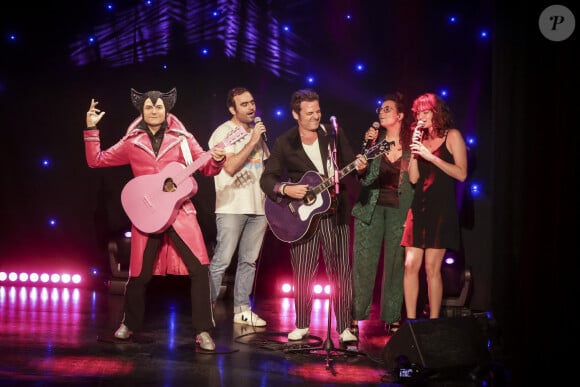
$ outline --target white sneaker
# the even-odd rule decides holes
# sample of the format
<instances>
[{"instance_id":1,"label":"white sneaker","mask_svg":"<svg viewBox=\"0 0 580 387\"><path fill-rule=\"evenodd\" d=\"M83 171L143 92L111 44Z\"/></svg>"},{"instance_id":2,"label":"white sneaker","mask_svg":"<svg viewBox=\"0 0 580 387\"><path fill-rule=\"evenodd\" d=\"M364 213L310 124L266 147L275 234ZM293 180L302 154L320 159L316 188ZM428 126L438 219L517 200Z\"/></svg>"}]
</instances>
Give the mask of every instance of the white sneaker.
<instances>
[{"instance_id":1,"label":"white sneaker","mask_svg":"<svg viewBox=\"0 0 580 387\"><path fill-rule=\"evenodd\" d=\"M289 333L288 336L288 340L297 341L297 340L301 340L309 335L309 328L296 328L296 329Z\"/></svg>"},{"instance_id":2,"label":"white sneaker","mask_svg":"<svg viewBox=\"0 0 580 387\"><path fill-rule=\"evenodd\" d=\"M214 342L209 333L204 331L205 332L201 332L196 338L196 341L203 350L210 351L214 351L216 347Z\"/></svg>"},{"instance_id":3,"label":"white sneaker","mask_svg":"<svg viewBox=\"0 0 580 387\"><path fill-rule=\"evenodd\" d=\"M266 321L261 318L250 310L248 310L243 312L234 314L234 318L233 319L234 323L243 324L258 327L262 327L267 325Z\"/></svg>"},{"instance_id":4,"label":"white sneaker","mask_svg":"<svg viewBox=\"0 0 580 387\"><path fill-rule=\"evenodd\" d=\"M358 338L351 332L349 328L347 328L340 334L339 339L342 342L354 342L358 341Z\"/></svg>"},{"instance_id":5,"label":"white sneaker","mask_svg":"<svg viewBox=\"0 0 580 387\"><path fill-rule=\"evenodd\" d=\"M115 338L125 340L129 339L132 336L133 332L129 330L129 329L125 324L121 323L120 327L116 330L114 334Z\"/></svg>"}]
</instances>

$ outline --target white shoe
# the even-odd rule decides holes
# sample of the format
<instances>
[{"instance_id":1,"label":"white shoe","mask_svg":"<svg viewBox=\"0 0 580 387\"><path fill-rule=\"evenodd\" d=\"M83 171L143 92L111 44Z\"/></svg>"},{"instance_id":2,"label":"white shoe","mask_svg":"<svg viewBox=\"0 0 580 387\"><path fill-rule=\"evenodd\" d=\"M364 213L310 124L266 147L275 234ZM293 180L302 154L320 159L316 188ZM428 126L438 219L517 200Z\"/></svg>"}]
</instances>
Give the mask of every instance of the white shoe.
<instances>
[{"instance_id":1,"label":"white shoe","mask_svg":"<svg viewBox=\"0 0 580 387\"><path fill-rule=\"evenodd\" d=\"M347 328L340 334L339 338L340 342L354 342L358 341L358 338L351 332L349 328Z\"/></svg>"},{"instance_id":2,"label":"white shoe","mask_svg":"<svg viewBox=\"0 0 580 387\"><path fill-rule=\"evenodd\" d=\"M125 340L129 339L133 334L125 324L121 323L120 327L116 330L114 334L115 338Z\"/></svg>"},{"instance_id":3,"label":"white shoe","mask_svg":"<svg viewBox=\"0 0 580 387\"><path fill-rule=\"evenodd\" d=\"M208 332L201 332L201 333L197 335L196 340L200 347L201 348L207 351L214 351L216 347L214 342Z\"/></svg>"},{"instance_id":4,"label":"white shoe","mask_svg":"<svg viewBox=\"0 0 580 387\"><path fill-rule=\"evenodd\" d=\"M297 340L301 340L306 337L309 336L309 328L297 328L288 334L288 340L297 341Z\"/></svg>"},{"instance_id":5,"label":"white shoe","mask_svg":"<svg viewBox=\"0 0 580 387\"><path fill-rule=\"evenodd\" d=\"M233 319L234 323L243 324L258 327L262 327L267 325L266 321L261 318L250 310L248 310L243 312L234 314L234 318Z\"/></svg>"}]
</instances>

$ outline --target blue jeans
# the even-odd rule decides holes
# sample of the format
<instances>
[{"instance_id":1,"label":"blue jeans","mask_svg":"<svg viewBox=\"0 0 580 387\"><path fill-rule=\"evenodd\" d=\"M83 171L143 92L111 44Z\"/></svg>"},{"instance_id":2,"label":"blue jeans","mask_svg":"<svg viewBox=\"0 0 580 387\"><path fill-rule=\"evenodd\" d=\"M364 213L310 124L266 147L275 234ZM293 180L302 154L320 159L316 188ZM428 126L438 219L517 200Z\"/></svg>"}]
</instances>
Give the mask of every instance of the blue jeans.
<instances>
[{"instance_id":1,"label":"blue jeans","mask_svg":"<svg viewBox=\"0 0 580 387\"><path fill-rule=\"evenodd\" d=\"M211 289L211 298L213 303L217 300L224 275L232 260L234 254L239 243L238 254L238 260L235 278L234 291L234 313L239 313L250 309L250 296L253 287L256 269L256 262L259 257L267 225L266 215L224 214L216 214L217 237L215 251L210 263Z\"/></svg>"}]
</instances>

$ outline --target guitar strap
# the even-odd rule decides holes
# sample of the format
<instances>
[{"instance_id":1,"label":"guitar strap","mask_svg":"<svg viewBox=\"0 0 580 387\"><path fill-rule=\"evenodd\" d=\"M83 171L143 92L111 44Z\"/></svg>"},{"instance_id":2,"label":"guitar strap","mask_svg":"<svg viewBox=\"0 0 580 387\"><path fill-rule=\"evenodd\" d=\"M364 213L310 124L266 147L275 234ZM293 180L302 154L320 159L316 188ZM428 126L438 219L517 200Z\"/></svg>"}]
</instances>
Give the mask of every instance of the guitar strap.
<instances>
[{"instance_id":1,"label":"guitar strap","mask_svg":"<svg viewBox=\"0 0 580 387\"><path fill-rule=\"evenodd\" d=\"M182 135L180 136L181 140L181 147L183 155L187 165L189 165L193 162L190 150L185 136Z\"/></svg>"}]
</instances>

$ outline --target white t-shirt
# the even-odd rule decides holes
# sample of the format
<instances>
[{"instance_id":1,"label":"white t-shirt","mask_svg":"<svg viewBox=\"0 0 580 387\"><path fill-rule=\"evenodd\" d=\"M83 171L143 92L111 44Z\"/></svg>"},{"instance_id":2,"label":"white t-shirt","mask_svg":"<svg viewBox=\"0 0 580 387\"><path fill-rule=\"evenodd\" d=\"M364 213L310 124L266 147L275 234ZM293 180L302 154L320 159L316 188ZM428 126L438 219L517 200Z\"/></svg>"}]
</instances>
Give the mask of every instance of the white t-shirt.
<instances>
[{"instance_id":1,"label":"white t-shirt","mask_svg":"<svg viewBox=\"0 0 580 387\"><path fill-rule=\"evenodd\" d=\"M310 159L316 167L319 174L324 176L325 174L321 152L320 153L318 138L311 144L309 145L302 143L303 148ZM334 172L333 162L329 159L325 161L329 176L333 176ZM331 154L331 150L329 148L329 155Z\"/></svg>"},{"instance_id":2,"label":"white t-shirt","mask_svg":"<svg viewBox=\"0 0 580 387\"><path fill-rule=\"evenodd\" d=\"M215 213L236 214L244 214L265 215L264 207L265 195L261 189L260 184L260 178L264 168L264 160L269 157L269 149L264 141L260 141L249 156L244 165L234 176L231 176L224 170L214 177L216 196L216 204ZM210 137L208 144L211 149L221 141L237 127L232 121L226 121L217 128ZM225 147L226 153L237 153L249 142L252 132L231 145Z\"/></svg>"}]
</instances>

